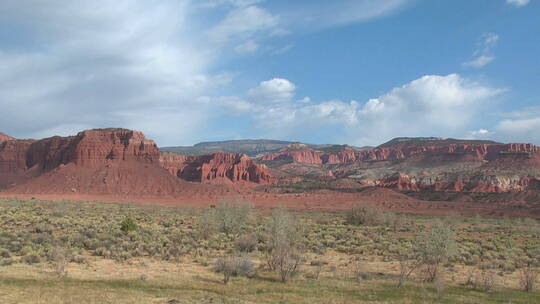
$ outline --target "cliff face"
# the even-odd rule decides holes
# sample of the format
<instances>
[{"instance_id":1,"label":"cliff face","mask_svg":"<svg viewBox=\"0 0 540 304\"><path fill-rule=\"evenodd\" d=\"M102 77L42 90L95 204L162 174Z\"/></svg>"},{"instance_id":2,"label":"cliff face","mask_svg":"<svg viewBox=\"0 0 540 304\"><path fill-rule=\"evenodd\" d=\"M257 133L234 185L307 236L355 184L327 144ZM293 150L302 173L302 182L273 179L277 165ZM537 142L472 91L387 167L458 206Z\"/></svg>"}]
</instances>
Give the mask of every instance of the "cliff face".
<instances>
[{"instance_id":1,"label":"cliff face","mask_svg":"<svg viewBox=\"0 0 540 304\"><path fill-rule=\"evenodd\" d=\"M91 167L103 162L103 160L108 160L135 161L159 165L160 153L158 147L152 140L146 139L142 132L122 129L104 129L100 130L92 130L79 133L75 141L75 147L70 155L75 163L82 166Z\"/></svg>"},{"instance_id":2,"label":"cliff face","mask_svg":"<svg viewBox=\"0 0 540 304\"><path fill-rule=\"evenodd\" d=\"M376 161L391 161L402 160L417 156L443 156L453 157L458 156L468 160L492 160L497 158L504 153L531 153L540 152L540 148L531 144L484 144L472 145L464 144L458 145L454 144L439 146L405 146L379 147L372 149L360 151L349 149L333 152L322 152L307 148L300 150L295 150L283 149L279 152L268 154L259 159L265 161L286 160L299 163L312 164L340 164L353 162L357 161L361 162Z\"/></svg>"},{"instance_id":3,"label":"cliff face","mask_svg":"<svg viewBox=\"0 0 540 304\"><path fill-rule=\"evenodd\" d=\"M97 129L80 132L76 136L64 137L53 137L40 140L8 140L0 143L0 187L4 188L44 174L53 171L59 171L66 165L89 169L98 169L116 162L144 163L159 167L159 150L154 142L145 138L141 132L122 129Z\"/></svg>"},{"instance_id":4,"label":"cliff face","mask_svg":"<svg viewBox=\"0 0 540 304\"><path fill-rule=\"evenodd\" d=\"M437 191L496 192L520 191L537 189L540 176L540 148L531 144L504 144L493 142L481 142L457 140L449 144L443 140L432 141L427 144L406 141L362 151L346 148L327 152L301 147L297 149L282 149L281 151L263 156L261 160L269 163L294 176L298 176L298 172L302 172L301 168L305 167L307 171L319 174L315 177L305 177L319 179L328 179L328 175L323 175L324 171L329 171L339 178L346 177L354 178L365 185L372 185L406 191L432 190ZM282 165L279 160L286 160L289 164Z\"/></svg>"},{"instance_id":5,"label":"cliff face","mask_svg":"<svg viewBox=\"0 0 540 304\"><path fill-rule=\"evenodd\" d=\"M163 153L161 157L161 166L168 170L172 174L184 180L191 181L209 183L242 183L271 184L277 181L269 173L268 169L265 165L257 164L244 154L227 153L219 152L213 154L198 156L189 156L167 153Z\"/></svg>"},{"instance_id":6,"label":"cliff face","mask_svg":"<svg viewBox=\"0 0 540 304\"><path fill-rule=\"evenodd\" d=\"M187 156L167 153L161 154L155 143L144 136L141 132L123 129L95 129L81 132L74 136L66 137L53 137L40 140L9 140L0 142L0 188L9 188L25 182L27 184L16 188L23 192L48 192L52 191L63 192L68 191L110 193L134 193L142 189L146 192L158 191L162 194L176 192L175 185L183 180L198 182L228 184L236 183L251 184L270 184L275 182L265 165L256 164L247 155L222 153L198 156Z\"/></svg>"},{"instance_id":7,"label":"cliff face","mask_svg":"<svg viewBox=\"0 0 540 304\"><path fill-rule=\"evenodd\" d=\"M0 142L5 141L13 140L16 139L5 134L0 132Z\"/></svg>"},{"instance_id":8,"label":"cliff face","mask_svg":"<svg viewBox=\"0 0 540 304\"><path fill-rule=\"evenodd\" d=\"M374 185L404 191L417 191L421 190L440 191L463 192L517 192L529 190L540 190L540 179L531 176L509 175L483 174L478 174L474 176L463 176L455 175L451 176L427 177L412 177L402 173L395 173L386 176L373 182Z\"/></svg>"}]
</instances>

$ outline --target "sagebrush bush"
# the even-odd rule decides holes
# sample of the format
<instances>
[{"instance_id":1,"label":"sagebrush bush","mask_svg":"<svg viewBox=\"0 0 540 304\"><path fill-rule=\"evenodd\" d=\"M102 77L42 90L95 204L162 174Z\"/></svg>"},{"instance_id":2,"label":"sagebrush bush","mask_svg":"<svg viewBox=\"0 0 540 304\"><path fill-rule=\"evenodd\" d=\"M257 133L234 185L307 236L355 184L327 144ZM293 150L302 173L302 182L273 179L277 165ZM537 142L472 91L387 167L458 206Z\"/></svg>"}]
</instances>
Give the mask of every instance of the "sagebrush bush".
<instances>
[{"instance_id":1,"label":"sagebrush bush","mask_svg":"<svg viewBox=\"0 0 540 304\"><path fill-rule=\"evenodd\" d=\"M252 277L254 274L254 264L249 257L245 256L238 256L234 254L230 254L219 257L216 262L214 270L219 273L223 273L223 281L226 285L229 281L231 276L236 276L240 275L248 277Z\"/></svg>"},{"instance_id":2,"label":"sagebrush bush","mask_svg":"<svg viewBox=\"0 0 540 304\"><path fill-rule=\"evenodd\" d=\"M385 215L381 209L377 208L362 206L355 205L348 210L346 214L346 223L354 225L385 225Z\"/></svg>"},{"instance_id":3,"label":"sagebrush bush","mask_svg":"<svg viewBox=\"0 0 540 304\"><path fill-rule=\"evenodd\" d=\"M120 222L120 230L124 233L126 234L137 230L137 227L138 229L136 222L130 217L128 217L126 218Z\"/></svg>"}]
</instances>

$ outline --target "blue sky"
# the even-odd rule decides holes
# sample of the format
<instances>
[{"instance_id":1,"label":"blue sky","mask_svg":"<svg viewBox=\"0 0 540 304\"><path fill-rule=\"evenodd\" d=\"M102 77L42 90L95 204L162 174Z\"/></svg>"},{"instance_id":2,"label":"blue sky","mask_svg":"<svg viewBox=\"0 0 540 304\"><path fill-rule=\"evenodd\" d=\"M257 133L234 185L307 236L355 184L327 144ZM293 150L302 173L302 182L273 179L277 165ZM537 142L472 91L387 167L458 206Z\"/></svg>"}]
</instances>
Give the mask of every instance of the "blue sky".
<instances>
[{"instance_id":1,"label":"blue sky","mask_svg":"<svg viewBox=\"0 0 540 304\"><path fill-rule=\"evenodd\" d=\"M141 130L162 145L185 145L207 140L251 138L270 138L319 143L345 143L357 145L376 145L398 136L427 136L471 138L540 143L540 59L540 4L535 0L465 0L441 1L419 0L297 0L183 0L66 2L58 0L5 0L0 3L0 106L2 113L0 131L21 138L74 134L83 129L103 127L123 127Z\"/></svg>"}]
</instances>

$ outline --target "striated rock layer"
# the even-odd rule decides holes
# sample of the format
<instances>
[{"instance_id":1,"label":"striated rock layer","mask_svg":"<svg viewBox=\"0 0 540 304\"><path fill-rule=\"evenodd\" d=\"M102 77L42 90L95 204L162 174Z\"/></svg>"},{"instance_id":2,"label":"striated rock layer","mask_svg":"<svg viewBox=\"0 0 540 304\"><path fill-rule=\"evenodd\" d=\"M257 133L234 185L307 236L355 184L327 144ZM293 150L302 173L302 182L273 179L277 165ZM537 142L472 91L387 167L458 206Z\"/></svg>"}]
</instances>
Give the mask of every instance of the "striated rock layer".
<instances>
[{"instance_id":1,"label":"striated rock layer","mask_svg":"<svg viewBox=\"0 0 540 304\"><path fill-rule=\"evenodd\" d=\"M359 151L348 147L337 147L329 151L319 151L304 147L285 148L277 152L263 156L259 160L289 175L287 179L292 180L302 172L310 172L309 176L304 173L303 177L325 180L329 178L352 178L363 185L391 188L402 191L418 191L423 190L469 192L501 192L533 190L540 190L540 148L531 144L504 144L493 142L458 140L431 140L426 142L417 139L393 141L392 144L385 144L373 149Z\"/></svg>"},{"instance_id":2,"label":"striated rock layer","mask_svg":"<svg viewBox=\"0 0 540 304\"><path fill-rule=\"evenodd\" d=\"M409 146L381 147L360 151L346 148L340 151L332 152L326 152L318 151L308 148L298 150L282 149L278 152L265 155L260 158L261 161L267 161L286 160L299 163L314 164L337 164L348 163L357 161L361 162L374 161L391 161L407 159L416 156L428 156L432 155L447 156L458 156L464 159L471 160L493 160L505 153L523 153L523 154L540 152L540 148L531 144L520 144L513 143L509 144L464 144L458 145L454 144L438 146Z\"/></svg>"},{"instance_id":3,"label":"striated rock layer","mask_svg":"<svg viewBox=\"0 0 540 304\"><path fill-rule=\"evenodd\" d=\"M188 181L211 183L238 183L271 184L276 182L276 179L269 174L268 169L265 165L255 163L249 156L242 154L217 152L212 154L197 156L190 156L168 153L163 153L161 157L161 166L168 170L171 174Z\"/></svg>"}]
</instances>

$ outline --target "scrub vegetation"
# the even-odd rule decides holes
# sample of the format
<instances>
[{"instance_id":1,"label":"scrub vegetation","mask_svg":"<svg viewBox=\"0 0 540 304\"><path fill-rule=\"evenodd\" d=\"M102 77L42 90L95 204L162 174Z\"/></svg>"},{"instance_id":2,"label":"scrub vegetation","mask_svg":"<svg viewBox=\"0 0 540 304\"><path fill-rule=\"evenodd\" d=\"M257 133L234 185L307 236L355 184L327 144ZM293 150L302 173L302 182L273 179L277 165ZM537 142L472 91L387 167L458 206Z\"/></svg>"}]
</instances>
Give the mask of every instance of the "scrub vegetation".
<instances>
[{"instance_id":1,"label":"scrub vegetation","mask_svg":"<svg viewBox=\"0 0 540 304\"><path fill-rule=\"evenodd\" d=\"M540 302L538 283L540 256L540 224L534 219L493 219L478 217L467 218L454 214L443 217L427 217L393 213L358 205L345 212L318 212L294 211L279 207L269 210L257 210L243 200L227 200L205 208L87 202L0 199L0 303L536 303Z\"/></svg>"}]
</instances>

